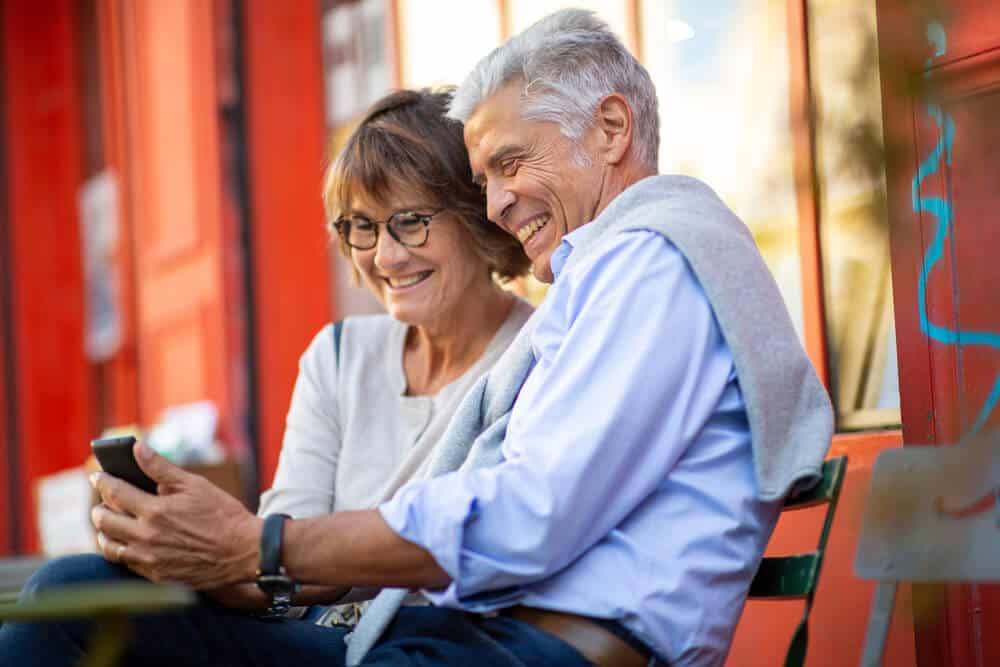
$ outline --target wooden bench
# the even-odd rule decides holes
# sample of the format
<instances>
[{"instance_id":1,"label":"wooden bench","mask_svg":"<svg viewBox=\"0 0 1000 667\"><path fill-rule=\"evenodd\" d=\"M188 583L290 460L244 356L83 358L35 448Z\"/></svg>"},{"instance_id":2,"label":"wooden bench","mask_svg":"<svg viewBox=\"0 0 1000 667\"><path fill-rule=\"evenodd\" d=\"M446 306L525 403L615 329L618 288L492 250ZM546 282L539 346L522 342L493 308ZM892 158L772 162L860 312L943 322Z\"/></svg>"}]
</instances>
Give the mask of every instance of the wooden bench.
<instances>
[{"instance_id":1,"label":"wooden bench","mask_svg":"<svg viewBox=\"0 0 1000 667\"><path fill-rule=\"evenodd\" d=\"M816 550L806 553L764 558L752 582L749 594L751 598L776 600L801 599L805 601L804 614L793 636L786 656L785 667L802 667L806 656L808 640L808 621L816 588L819 581L824 555L847 465L847 457L843 456L825 461L822 471L822 478L816 486L806 491L789 497L784 503L783 511L792 511L826 504L825 518Z\"/></svg>"}]
</instances>

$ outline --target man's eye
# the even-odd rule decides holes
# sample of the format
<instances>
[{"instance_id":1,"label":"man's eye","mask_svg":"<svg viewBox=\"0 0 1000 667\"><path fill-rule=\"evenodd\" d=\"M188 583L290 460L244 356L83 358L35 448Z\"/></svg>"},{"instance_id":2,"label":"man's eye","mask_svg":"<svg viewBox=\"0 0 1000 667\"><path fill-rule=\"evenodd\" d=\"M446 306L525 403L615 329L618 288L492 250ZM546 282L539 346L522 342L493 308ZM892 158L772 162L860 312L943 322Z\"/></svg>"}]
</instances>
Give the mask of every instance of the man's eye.
<instances>
[{"instance_id":1,"label":"man's eye","mask_svg":"<svg viewBox=\"0 0 1000 667\"><path fill-rule=\"evenodd\" d=\"M501 171L504 176L512 176L516 174L519 164L518 160L514 159L509 160L501 164Z\"/></svg>"}]
</instances>

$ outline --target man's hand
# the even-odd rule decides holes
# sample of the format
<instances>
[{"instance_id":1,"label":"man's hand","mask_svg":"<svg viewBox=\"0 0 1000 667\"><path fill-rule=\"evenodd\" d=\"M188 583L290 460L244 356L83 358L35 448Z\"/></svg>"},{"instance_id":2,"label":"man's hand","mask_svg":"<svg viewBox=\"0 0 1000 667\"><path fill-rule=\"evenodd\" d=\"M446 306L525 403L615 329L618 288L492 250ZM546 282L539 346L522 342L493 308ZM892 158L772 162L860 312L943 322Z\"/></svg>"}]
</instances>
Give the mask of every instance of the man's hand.
<instances>
[{"instance_id":1,"label":"man's hand","mask_svg":"<svg viewBox=\"0 0 1000 667\"><path fill-rule=\"evenodd\" d=\"M103 502L92 510L91 517L98 534L98 545L104 557L113 562L121 562L135 572L154 582L179 582L200 590L215 589L232 584L253 581L258 563L261 520L247 511L240 502L202 477L186 472L157 455L145 443L137 443L133 450L138 466L158 484L158 495L148 494L106 473L95 473L90 479Z\"/></svg>"}]
</instances>

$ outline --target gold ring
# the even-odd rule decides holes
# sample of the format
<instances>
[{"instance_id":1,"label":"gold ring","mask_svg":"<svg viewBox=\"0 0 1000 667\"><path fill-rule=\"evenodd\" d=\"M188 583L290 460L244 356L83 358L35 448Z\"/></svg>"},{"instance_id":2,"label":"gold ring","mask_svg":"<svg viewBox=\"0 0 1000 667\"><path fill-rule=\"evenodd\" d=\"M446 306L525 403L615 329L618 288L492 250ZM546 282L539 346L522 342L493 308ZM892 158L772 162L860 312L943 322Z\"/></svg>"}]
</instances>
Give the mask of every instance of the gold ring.
<instances>
[{"instance_id":1,"label":"gold ring","mask_svg":"<svg viewBox=\"0 0 1000 667\"><path fill-rule=\"evenodd\" d=\"M116 551L116 559L115 557L116 562L122 562L124 553L126 549L126 544L118 544Z\"/></svg>"}]
</instances>

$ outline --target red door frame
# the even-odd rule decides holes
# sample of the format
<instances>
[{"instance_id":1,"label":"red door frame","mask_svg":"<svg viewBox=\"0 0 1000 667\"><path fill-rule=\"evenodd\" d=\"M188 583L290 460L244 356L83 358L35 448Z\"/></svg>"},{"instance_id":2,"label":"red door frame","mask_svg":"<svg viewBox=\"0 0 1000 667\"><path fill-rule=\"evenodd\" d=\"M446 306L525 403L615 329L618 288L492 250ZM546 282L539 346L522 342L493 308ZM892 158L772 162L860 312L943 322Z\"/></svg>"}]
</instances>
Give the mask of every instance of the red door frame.
<instances>
[{"instance_id":1,"label":"red door frame","mask_svg":"<svg viewBox=\"0 0 1000 667\"><path fill-rule=\"evenodd\" d=\"M928 21L933 18L905 0L877 0L879 40L882 50L882 103L889 162L887 173L895 312L901 376L901 403L904 441L908 446L945 445L955 441L967 426L958 422L962 387L958 375L962 364L956 346L934 343L921 330L918 286L926 250L934 233L934 220L913 212L911 180L927 151L921 144L918 128L926 111L918 82L930 83L938 93L968 95L976 89L997 88L1000 77L1000 8L978 0L952 0L938 5L948 16L940 17L947 37L947 56L934 61L933 69L927 65L934 54L928 39ZM918 666L923 667L980 667L1000 653L1000 637L985 630L1000 617L1000 590L975 584L913 585L913 613ZM934 304L928 287L928 309L931 322L956 316L958 306L949 299ZM992 50L994 55L985 66L978 57ZM927 182L934 195L941 196L939 184Z\"/></svg>"},{"instance_id":2,"label":"red door frame","mask_svg":"<svg viewBox=\"0 0 1000 667\"><path fill-rule=\"evenodd\" d=\"M273 2L269 0L245 0L243 8L244 58L253 274L255 359L258 381L258 473L262 488L269 488L277 462L287 409L298 367L297 361L313 336L331 317L332 304L329 247L320 195L326 144L324 116L319 2Z\"/></svg>"},{"instance_id":3,"label":"red door frame","mask_svg":"<svg viewBox=\"0 0 1000 667\"><path fill-rule=\"evenodd\" d=\"M10 273L0 270L0 556L12 554L17 540L12 530L18 521L13 509L17 506L17 496L12 485L12 476L16 464L13 447L14 419L7 419L13 407L8 401L14 398L7 388L9 374L8 357L13 356L7 351L11 341L7 333L10 325L7 314L10 301ZM9 211L7 194L8 168L6 146L6 132L0 129L0 267L9 265L8 249ZM0 50L0 128L6 128L6 81L4 54ZM4 5L0 2L0 35L4 35Z\"/></svg>"},{"instance_id":4,"label":"red door frame","mask_svg":"<svg viewBox=\"0 0 1000 667\"><path fill-rule=\"evenodd\" d=\"M70 0L39 3L32 0L14 0L4 3L3 40L5 71L6 116L4 125L8 187L10 259L12 335L16 358L5 360L13 366L14 385L5 389L17 393L19 442L7 444L17 448L18 480L13 480L21 503L18 541L21 549L30 553L38 548L32 484L40 477L83 462L92 428L91 381L83 345L84 291L81 263L77 197L82 175L80 107L74 3Z\"/></svg>"}]
</instances>

